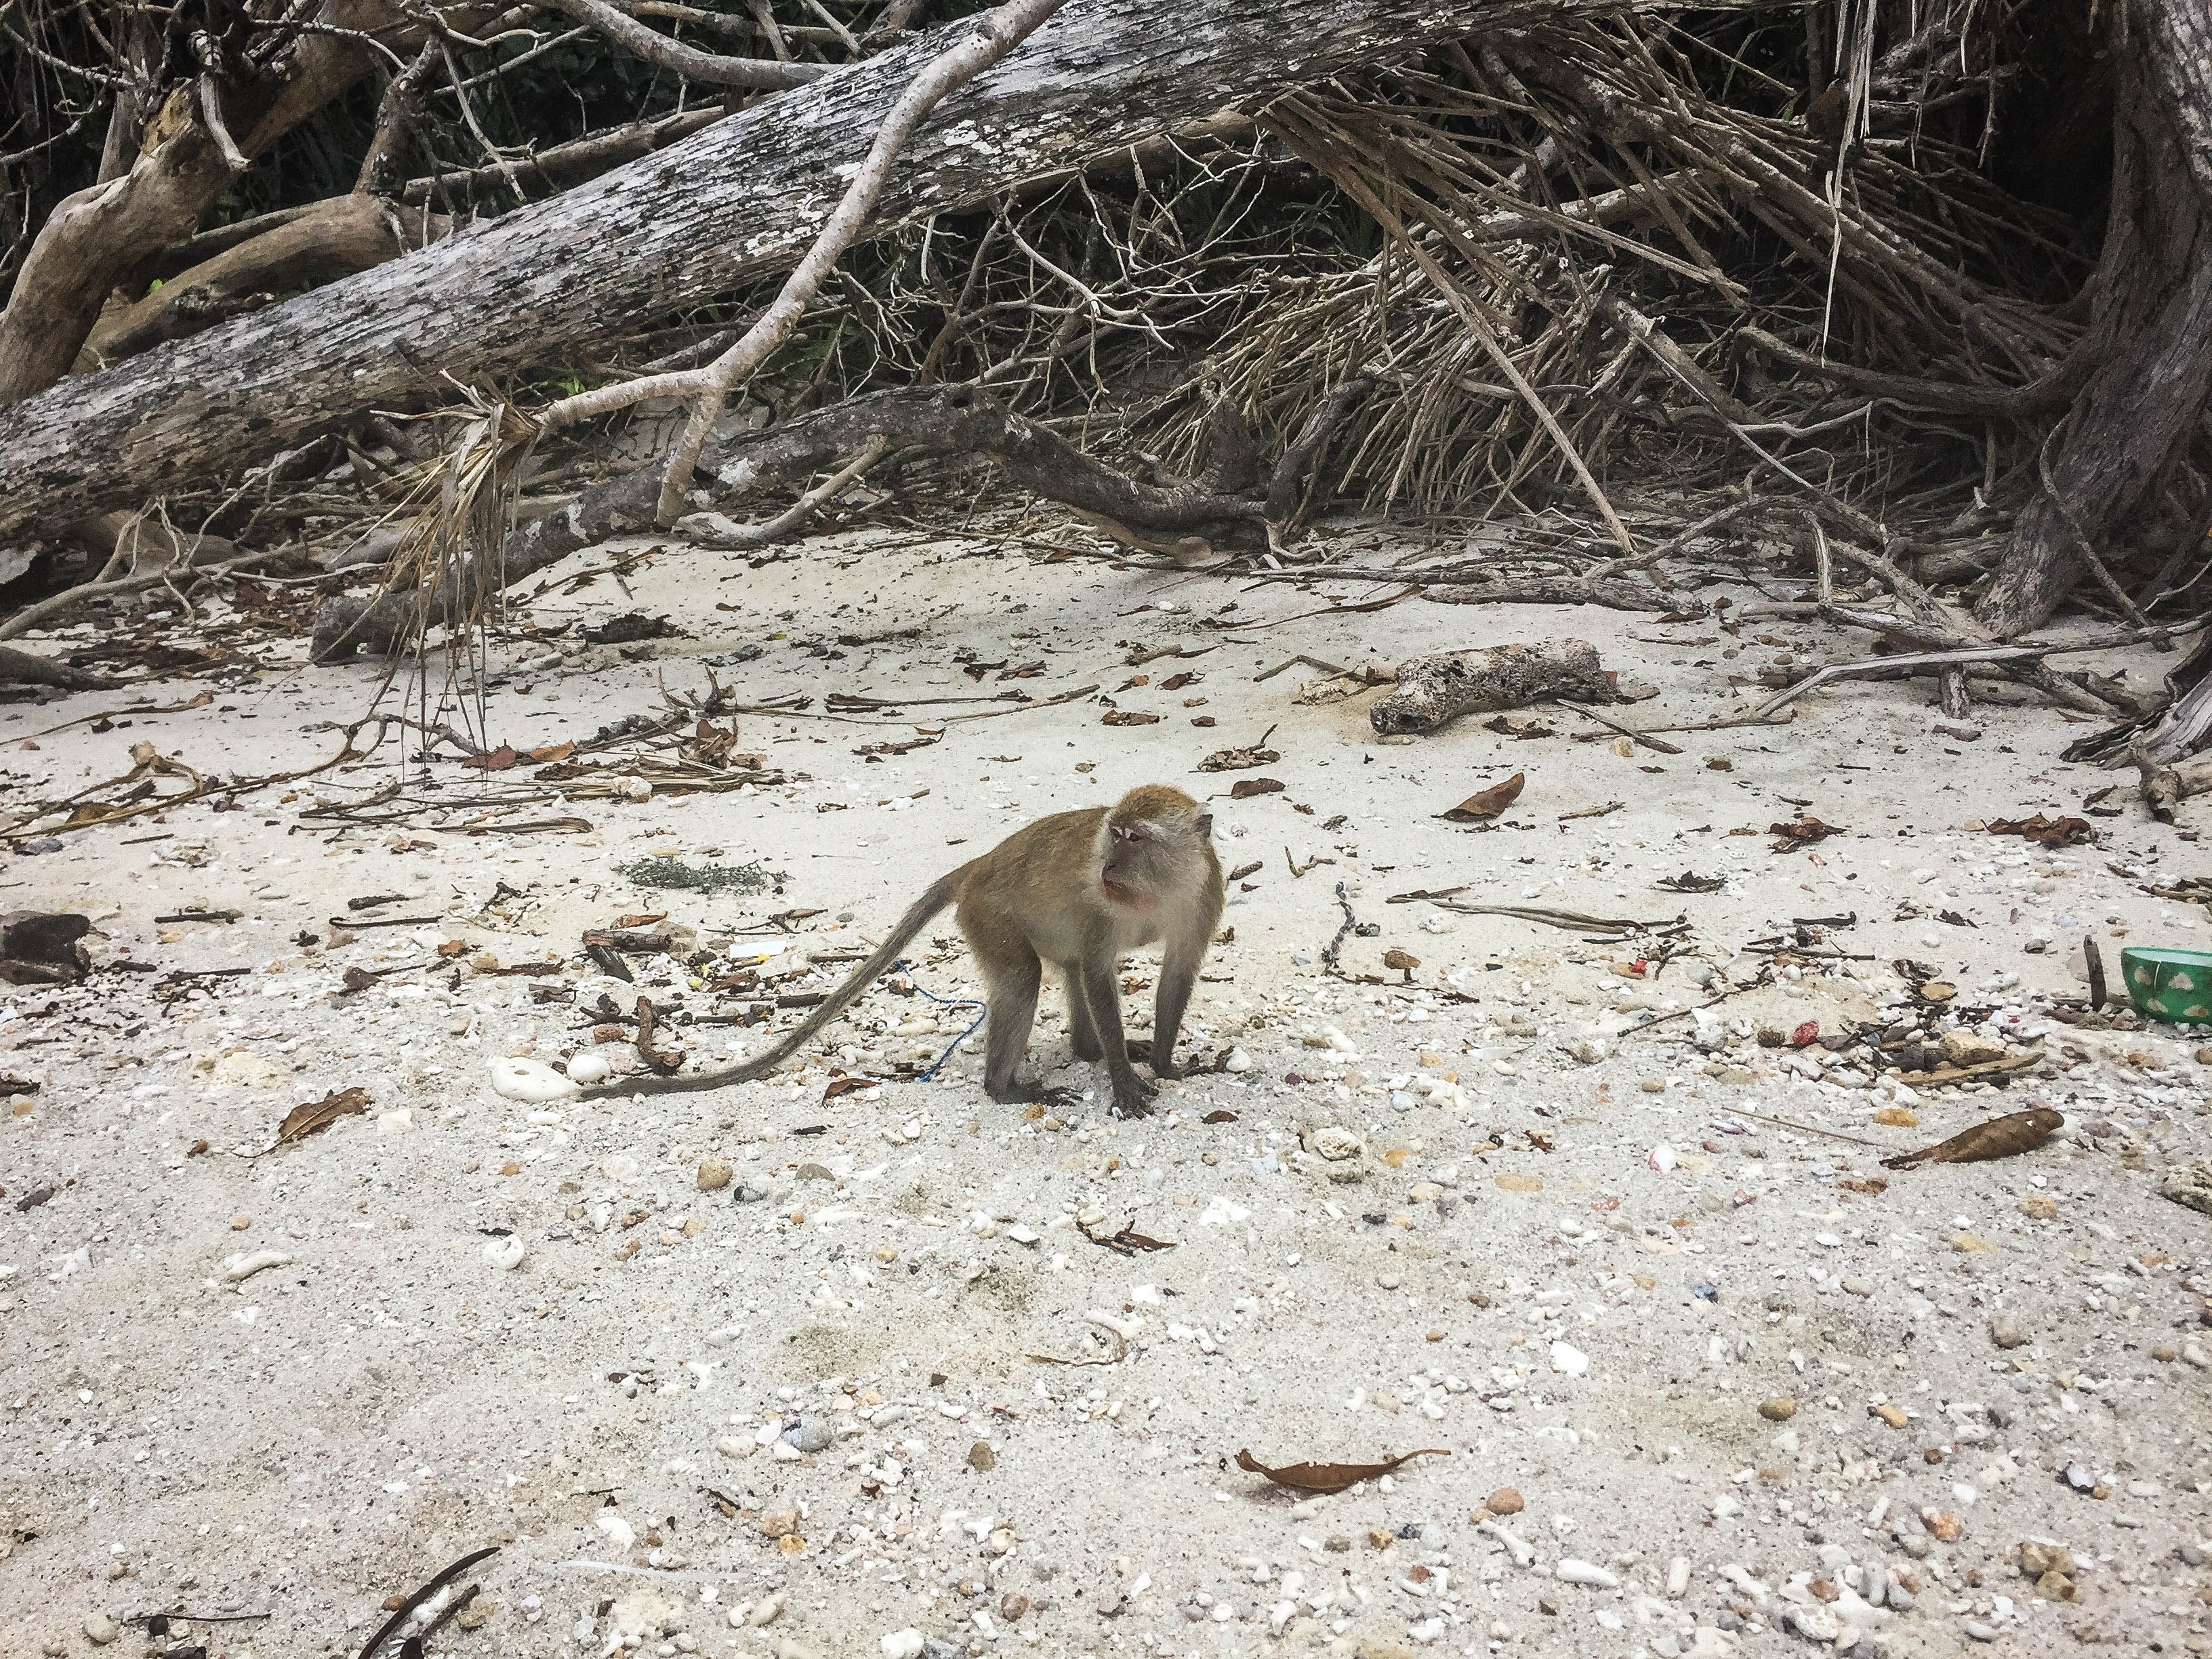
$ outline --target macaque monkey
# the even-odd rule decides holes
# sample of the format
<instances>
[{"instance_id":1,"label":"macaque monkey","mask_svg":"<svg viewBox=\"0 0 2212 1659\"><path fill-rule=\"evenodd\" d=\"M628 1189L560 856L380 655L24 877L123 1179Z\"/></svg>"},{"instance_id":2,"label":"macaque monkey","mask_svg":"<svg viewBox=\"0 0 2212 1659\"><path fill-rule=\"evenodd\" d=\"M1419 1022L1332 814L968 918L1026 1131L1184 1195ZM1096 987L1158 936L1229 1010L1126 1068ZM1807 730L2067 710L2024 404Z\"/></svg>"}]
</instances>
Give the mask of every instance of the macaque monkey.
<instances>
[{"instance_id":1,"label":"macaque monkey","mask_svg":"<svg viewBox=\"0 0 2212 1659\"><path fill-rule=\"evenodd\" d=\"M893 965L914 939L948 903L976 957L988 988L985 1089L993 1100L1008 1103L1044 1098L1044 1090L1016 1081L1033 1023L1043 963L1053 963L1066 980L1070 1035L1076 1056L1108 1066L1116 1116L1146 1115L1156 1090L1133 1069L1121 1018L1116 964L1121 953L1160 940L1164 951L1148 1057L1157 1077L1176 1078L1172 1052L1192 989L1224 902L1224 880L1210 841L1212 817L1197 802L1173 786L1151 785L1132 790L1115 805L1050 815L1020 830L986 854L939 878L918 898L876 951L799 1027L763 1055L732 1068L683 1076L632 1079L586 1091L586 1097L705 1091L763 1078L797 1053Z\"/></svg>"}]
</instances>

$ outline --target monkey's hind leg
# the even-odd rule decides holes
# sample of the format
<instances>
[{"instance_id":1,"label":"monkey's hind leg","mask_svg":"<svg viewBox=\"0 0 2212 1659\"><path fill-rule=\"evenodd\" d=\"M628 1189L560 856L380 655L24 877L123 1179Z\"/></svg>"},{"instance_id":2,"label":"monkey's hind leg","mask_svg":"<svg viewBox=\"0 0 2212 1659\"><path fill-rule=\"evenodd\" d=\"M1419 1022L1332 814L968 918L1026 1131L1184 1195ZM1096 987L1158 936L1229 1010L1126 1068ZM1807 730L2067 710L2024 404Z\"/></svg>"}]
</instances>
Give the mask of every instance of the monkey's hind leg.
<instances>
[{"instance_id":1,"label":"monkey's hind leg","mask_svg":"<svg viewBox=\"0 0 2212 1659\"><path fill-rule=\"evenodd\" d=\"M1016 1080L1032 1028L1042 972L1040 959L1024 940L998 942L988 955L979 949L978 960L985 978L988 1004L986 1037L985 1089L990 1098L1000 1103L1024 1102L1037 1097L1035 1088L1024 1091Z\"/></svg>"}]
</instances>

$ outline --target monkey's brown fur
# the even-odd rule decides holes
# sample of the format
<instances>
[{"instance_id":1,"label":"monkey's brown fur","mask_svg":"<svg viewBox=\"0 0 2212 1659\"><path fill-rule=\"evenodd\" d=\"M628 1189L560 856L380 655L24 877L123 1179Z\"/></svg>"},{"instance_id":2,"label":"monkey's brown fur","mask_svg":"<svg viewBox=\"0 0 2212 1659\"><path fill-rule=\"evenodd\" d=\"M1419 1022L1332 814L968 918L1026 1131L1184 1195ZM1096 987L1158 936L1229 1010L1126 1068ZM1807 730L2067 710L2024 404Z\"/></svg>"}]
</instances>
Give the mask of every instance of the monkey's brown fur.
<instances>
[{"instance_id":1,"label":"monkey's brown fur","mask_svg":"<svg viewBox=\"0 0 2212 1659\"><path fill-rule=\"evenodd\" d=\"M1132 790L1115 805L1054 814L1026 826L982 855L937 880L908 910L879 948L801 1025L758 1059L720 1072L628 1080L585 1091L586 1097L703 1091L759 1079L799 1052L884 972L934 916L951 903L985 978L988 1004L985 1084L991 1098L1006 1103L1038 1098L1040 1090L1018 1084L1017 1073L1030 1036L1044 963L1058 967L1066 982L1070 1036L1078 1057L1107 1063L1117 1115L1146 1113L1154 1089L1133 1069L1122 1030L1116 974L1121 954L1158 940L1164 947L1150 1058L1157 1076L1174 1078L1172 1051L1188 999L1224 901L1223 877L1210 841L1211 815L1172 785L1148 785Z\"/></svg>"}]
</instances>

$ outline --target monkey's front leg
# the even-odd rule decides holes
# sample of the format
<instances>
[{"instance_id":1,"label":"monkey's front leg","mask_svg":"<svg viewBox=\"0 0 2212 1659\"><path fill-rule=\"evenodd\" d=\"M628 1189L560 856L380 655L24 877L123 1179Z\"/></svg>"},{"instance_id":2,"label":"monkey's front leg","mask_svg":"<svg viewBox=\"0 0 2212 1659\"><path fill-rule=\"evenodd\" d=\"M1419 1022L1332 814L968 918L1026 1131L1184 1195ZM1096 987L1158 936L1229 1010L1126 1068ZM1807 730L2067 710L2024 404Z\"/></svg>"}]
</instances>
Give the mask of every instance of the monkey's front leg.
<instances>
[{"instance_id":1,"label":"monkey's front leg","mask_svg":"<svg viewBox=\"0 0 2212 1659\"><path fill-rule=\"evenodd\" d=\"M1173 1052L1198 972L1209 929L1199 933L1200 946L1195 952L1170 948L1164 957L1157 996L1154 1024L1149 1057L1155 1076L1169 1080L1182 1075L1174 1060Z\"/></svg>"},{"instance_id":2,"label":"monkey's front leg","mask_svg":"<svg viewBox=\"0 0 2212 1659\"><path fill-rule=\"evenodd\" d=\"M1113 1115L1124 1118L1149 1115L1155 1090L1134 1072L1125 1044L1113 951L1103 944L1088 951L1082 964L1082 986L1113 1087Z\"/></svg>"}]
</instances>

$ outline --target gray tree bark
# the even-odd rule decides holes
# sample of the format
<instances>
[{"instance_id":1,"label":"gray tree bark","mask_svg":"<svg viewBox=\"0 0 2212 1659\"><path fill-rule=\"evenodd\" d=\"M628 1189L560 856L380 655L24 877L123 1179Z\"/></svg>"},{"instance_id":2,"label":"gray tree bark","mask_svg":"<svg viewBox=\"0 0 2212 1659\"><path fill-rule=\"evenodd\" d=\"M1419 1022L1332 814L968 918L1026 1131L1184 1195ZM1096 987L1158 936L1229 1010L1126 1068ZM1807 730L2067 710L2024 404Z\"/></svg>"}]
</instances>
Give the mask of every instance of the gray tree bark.
<instances>
[{"instance_id":1,"label":"gray tree bark","mask_svg":"<svg viewBox=\"0 0 2212 1659\"><path fill-rule=\"evenodd\" d=\"M1999 637L2013 637L2045 622L2087 569L2085 540L2101 556L2150 516L2176 462L2194 436L2212 395L2212 18L2201 0L2130 0L2121 11L2120 76L2116 99L2112 196L2089 330L2075 356L2095 366L2075 399L2051 467L2055 492L2039 488L2020 514L1993 580L1976 609L1980 621Z\"/></svg>"},{"instance_id":2,"label":"gray tree bark","mask_svg":"<svg viewBox=\"0 0 2212 1659\"><path fill-rule=\"evenodd\" d=\"M479 382L623 328L640 317L715 296L794 262L816 235L885 112L920 66L944 48L958 22L712 125L697 136L562 195L367 272L56 386L0 412L0 537L66 521L259 459L357 410L453 377ZM1586 0L1218 0L1196 9L1178 0L1087 0L1050 22L1006 61L941 106L908 145L877 216L888 230L1134 143L1166 126L1494 26L1520 22Z\"/></svg>"}]
</instances>

